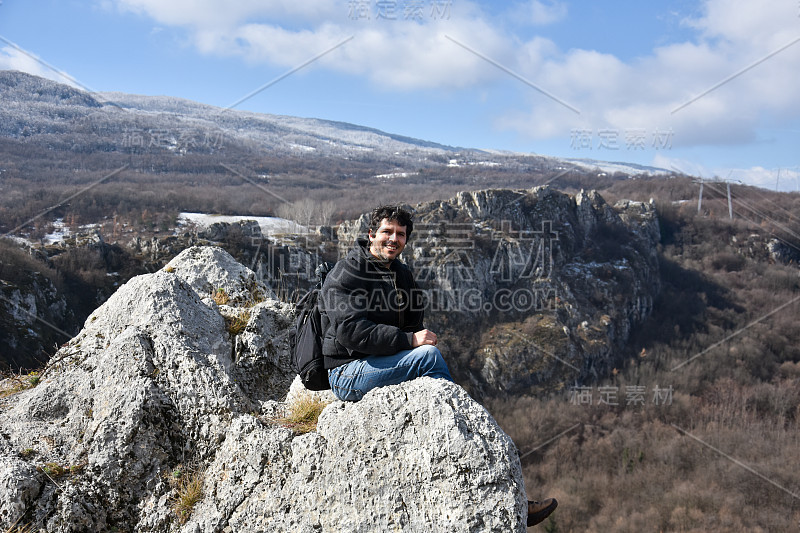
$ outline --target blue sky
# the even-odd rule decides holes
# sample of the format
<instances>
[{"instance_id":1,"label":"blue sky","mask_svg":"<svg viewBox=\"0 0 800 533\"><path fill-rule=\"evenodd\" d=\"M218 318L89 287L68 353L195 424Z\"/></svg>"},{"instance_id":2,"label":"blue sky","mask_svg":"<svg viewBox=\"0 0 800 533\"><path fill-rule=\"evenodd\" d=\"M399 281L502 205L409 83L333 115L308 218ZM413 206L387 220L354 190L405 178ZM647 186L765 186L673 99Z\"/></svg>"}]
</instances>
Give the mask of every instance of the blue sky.
<instances>
[{"instance_id":1,"label":"blue sky","mask_svg":"<svg viewBox=\"0 0 800 533\"><path fill-rule=\"evenodd\" d=\"M714 176L793 191L800 185L800 3L796 0L665 0L661 2L521 0L517 2L482 2L455 0L132 0L3 0L0 6L0 66L65 81L54 68L90 90L176 96L225 107L287 73L296 71L237 105L237 109L345 121L449 145L650 164L710 178Z\"/></svg>"}]
</instances>

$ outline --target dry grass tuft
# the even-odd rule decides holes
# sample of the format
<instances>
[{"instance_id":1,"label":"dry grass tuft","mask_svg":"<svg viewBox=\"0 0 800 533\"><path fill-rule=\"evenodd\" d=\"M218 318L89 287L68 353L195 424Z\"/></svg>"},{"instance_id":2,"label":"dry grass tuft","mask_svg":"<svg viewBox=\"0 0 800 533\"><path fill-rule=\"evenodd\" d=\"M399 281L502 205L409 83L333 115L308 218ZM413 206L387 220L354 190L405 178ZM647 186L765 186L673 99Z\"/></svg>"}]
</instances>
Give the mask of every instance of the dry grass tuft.
<instances>
[{"instance_id":1,"label":"dry grass tuft","mask_svg":"<svg viewBox=\"0 0 800 533\"><path fill-rule=\"evenodd\" d=\"M228 331L231 336L236 336L242 333L247 325L251 316L250 311L244 311L237 315L232 317L225 317L226 326Z\"/></svg>"},{"instance_id":2,"label":"dry grass tuft","mask_svg":"<svg viewBox=\"0 0 800 533\"><path fill-rule=\"evenodd\" d=\"M65 465L55 462L49 462L37 467L37 470L44 473L52 480L65 476L71 476L80 474L87 465L86 460L82 463L73 465ZM23 455L30 457L36 453L33 449L27 449L20 453L21 458Z\"/></svg>"},{"instance_id":3,"label":"dry grass tuft","mask_svg":"<svg viewBox=\"0 0 800 533\"><path fill-rule=\"evenodd\" d=\"M6 528L5 533L32 533L34 530L32 524L28 524L18 525L19 521L22 517L18 520L7 529Z\"/></svg>"},{"instance_id":4,"label":"dry grass tuft","mask_svg":"<svg viewBox=\"0 0 800 533\"><path fill-rule=\"evenodd\" d=\"M185 523L191 515L194 505L202 499L203 495L204 472L198 468L184 465L178 465L169 475L169 482L175 492L171 499L173 511L176 513L181 524Z\"/></svg>"},{"instance_id":5,"label":"dry grass tuft","mask_svg":"<svg viewBox=\"0 0 800 533\"><path fill-rule=\"evenodd\" d=\"M18 374L20 375L11 374L0 381L0 398L4 398L25 390L33 388L40 382L41 378L40 373L35 371L26 375Z\"/></svg>"},{"instance_id":6,"label":"dry grass tuft","mask_svg":"<svg viewBox=\"0 0 800 533\"><path fill-rule=\"evenodd\" d=\"M49 462L41 467L41 470L52 478L57 478L66 475L69 471L69 469L55 462Z\"/></svg>"},{"instance_id":7,"label":"dry grass tuft","mask_svg":"<svg viewBox=\"0 0 800 533\"><path fill-rule=\"evenodd\" d=\"M223 305L227 304L230 300L228 293L222 288L217 288L213 294L212 298L217 305Z\"/></svg>"},{"instance_id":8,"label":"dry grass tuft","mask_svg":"<svg viewBox=\"0 0 800 533\"><path fill-rule=\"evenodd\" d=\"M311 432L316 430L318 418L329 402L321 400L309 394L298 396L291 404L287 405L285 416L276 420L280 424L285 426L300 434Z\"/></svg>"}]
</instances>

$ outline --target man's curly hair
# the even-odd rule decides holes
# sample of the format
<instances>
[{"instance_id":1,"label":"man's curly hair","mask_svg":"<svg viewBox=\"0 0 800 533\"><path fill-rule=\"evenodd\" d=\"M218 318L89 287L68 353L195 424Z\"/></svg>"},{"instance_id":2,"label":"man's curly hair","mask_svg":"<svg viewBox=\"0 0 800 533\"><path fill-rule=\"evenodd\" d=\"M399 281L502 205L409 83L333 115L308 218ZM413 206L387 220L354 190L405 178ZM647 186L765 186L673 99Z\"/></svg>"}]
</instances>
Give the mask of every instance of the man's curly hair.
<instances>
[{"instance_id":1,"label":"man's curly hair","mask_svg":"<svg viewBox=\"0 0 800 533\"><path fill-rule=\"evenodd\" d=\"M378 230L383 219L396 222L400 225L406 227L406 239L410 238L413 230L413 225L412 214L408 211L399 206L383 205L374 209L371 214L369 229L373 234Z\"/></svg>"}]
</instances>

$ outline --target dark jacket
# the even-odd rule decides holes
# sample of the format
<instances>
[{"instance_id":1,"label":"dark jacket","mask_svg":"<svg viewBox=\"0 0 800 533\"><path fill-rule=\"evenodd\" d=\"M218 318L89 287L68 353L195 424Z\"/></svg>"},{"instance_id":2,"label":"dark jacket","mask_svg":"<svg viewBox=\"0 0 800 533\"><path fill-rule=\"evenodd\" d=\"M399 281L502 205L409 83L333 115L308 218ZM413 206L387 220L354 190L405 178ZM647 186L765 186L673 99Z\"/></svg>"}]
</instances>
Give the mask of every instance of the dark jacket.
<instances>
[{"instance_id":1,"label":"dark jacket","mask_svg":"<svg viewBox=\"0 0 800 533\"><path fill-rule=\"evenodd\" d=\"M323 352L325 356L325 368L329 369L369 355L389 355L412 348L412 333L423 329L423 302L408 266L397 260L393 260L388 269L369 252L369 240L359 239L344 259L339 261L327 276L322 290L321 299L323 338Z\"/></svg>"}]
</instances>

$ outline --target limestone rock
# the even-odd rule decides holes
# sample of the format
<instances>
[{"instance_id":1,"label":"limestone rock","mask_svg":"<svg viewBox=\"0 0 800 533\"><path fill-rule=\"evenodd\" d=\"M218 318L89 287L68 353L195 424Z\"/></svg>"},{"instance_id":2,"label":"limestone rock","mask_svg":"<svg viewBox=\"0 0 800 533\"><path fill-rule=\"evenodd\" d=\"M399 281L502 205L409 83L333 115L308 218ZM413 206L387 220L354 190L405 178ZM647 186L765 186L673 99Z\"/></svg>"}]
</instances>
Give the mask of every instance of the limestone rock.
<instances>
[{"instance_id":1,"label":"limestone rock","mask_svg":"<svg viewBox=\"0 0 800 533\"><path fill-rule=\"evenodd\" d=\"M795 248L783 241L772 237L766 244L766 248L772 261L787 264L796 264L800 263L800 252Z\"/></svg>"},{"instance_id":2,"label":"limestone rock","mask_svg":"<svg viewBox=\"0 0 800 533\"><path fill-rule=\"evenodd\" d=\"M198 230L198 237L211 241L222 242L230 239L233 237L240 236L245 238L259 240L264 238L257 220L242 220L234 223L221 222L217 222L204 229Z\"/></svg>"},{"instance_id":3,"label":"limestone rock","mask_svg":"<svg viewBox=\"0 0 800 533\"><path fill-rule=\"evenodd\" d=\"M322 414L317 432L298 436L274 419L283 410L278 400L306 393L298 382L289 395L291 377L285 335L292 322L292 307L270 300L218 305L204 291L209 287L223 287L233 295L246 296L252 273L218 248L187 250L173 268L133 278L88 318L82 330L52 358L35 387L0 399L0 530L16 524L51 533L122 530L147 533L236 531L243 533L267 531L523 531L525 495L517 450L484 409L455 384L427 378L373 391L357 404L331 403ZM202 474L204 496L183 525L172 508L177 493L170 480L188 467ZM248 314L244 329L232 334L230 316Z\"/></svg>"},{"instance_id":4,"label":"limestone rock","mask_svg":"<svg viewBox=\"0 0 800 533\"><path fill-rule=\"evenodd\" d=\"M227 524L235 531L312 531L339 532L406 531L457 532L465 531L500 532L523 531L527 509L521 469L515 446L484 409L468 396L459 385L424 377L407 383L373 390L357 403L334 402L321 414L317 432L293 438L288 430L271 427L248 415L233 421L226 439L206 473L205 498L197 507L183 532L221 532Z\"/></svg>"},{"instance_id":5,"label":"limestone rock","mask_svg":"<svg viewBox=\"0 0 800 533\"><path fill-rule=\"evenodd\" d=\"M225 292L230 303L235 304L254 303L263 299L270 292L255 276L251 270L235 261L229 254L219 247L211 246L196 246L186 249L174 258L165 266L164 270L171 271L187 282L201 297L211 297L220 289Z\"/></svg>"},{"instance_id":6,"label":"limestone rock","mask_svg":"<svg viewBox=\"0 0 800 533\"><path fill-rule=\"evenodd\" d=\"M526 190L484 190L458 193L453 199L416 205L415 210L415 231L403 254L427 300L426 326L436 331L454 377L478 398L507 394L523 394L559 390L569 383L584 382L621 364L618 358L633 329L645 321L660 290L657 248L660 232L654 203L622 201L610 207L597 191L582 191L573 197L545 186Z\"/></svg>"},{"instance_id":7,"label":"limestone rock","mask_svg":"<svg viewBox=\"0 0 800 533\"><path fill-rule=\"evenodd\" d=\"M22 519L29 504L33 502L41 487L40 476L32 465L17 457L0 457L0 524L14 524Z\"/></svg>"},{"instance_id":8,"label":"limestone rock","mask_svg":"<svg viewBox=\"0 0 800 533\"><path fill-rule=\"evenodd\" d=\"M296 376L291 356L289 342L289 334L294 325L294 306L269 299L245 311L249 316L248 322L243 332L235 337L234 359L236 364L233 370L234 379L245 391L248 397L257 401L276 400L283 400L289 385Z\"/></svg>"},{"instance_id":9,"label":"limestone rock","mask_svg":"<svg viewBox=\"0 0 800 533\"><path fill-rule=\"evenodd\" d=\"M10 408L0 415L5 438L0 443L0 454L8 457L26 449L34 450L37 466L50 463L71 473L61 483L70 487L70 491L59 490L58 480L44 480L44 489L37 502L34 517L50 531L103 530L117 523L136 522L136 506L145 492L164 486L162 471L177 463L184 454L207 455L222 439L232 414L250 410L253 404L230 377L232 347L222 316L202 303L195 292L174 274L160 272L132 279L89 317L83 330L54 357L37 387L19 394Z\"/></svg>"}]
</instances>

